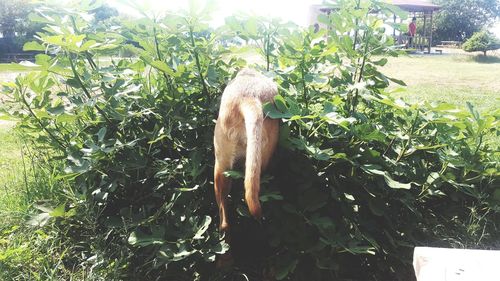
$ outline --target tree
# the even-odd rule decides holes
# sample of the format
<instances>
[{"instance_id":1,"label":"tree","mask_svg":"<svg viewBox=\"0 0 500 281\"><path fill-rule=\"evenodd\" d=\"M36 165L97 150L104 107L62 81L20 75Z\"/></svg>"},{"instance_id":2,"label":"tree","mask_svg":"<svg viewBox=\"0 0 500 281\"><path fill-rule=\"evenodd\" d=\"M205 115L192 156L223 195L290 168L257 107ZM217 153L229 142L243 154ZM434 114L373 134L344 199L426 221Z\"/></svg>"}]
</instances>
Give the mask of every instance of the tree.
<instances>
[{"instance_id":1,"label":"tree","mask_svg":"<svg viewBox=\"0 0 500 281\"><path fill-rule=\"evenodd\" d=\"M436 15L433 28L434 30L435 39L440 40L450 40L463 41L471 37L474 33L479 31L495 22L496 19L500 17L500 1L496 0L434 0L435 3L441 5L442 8Z\"/></svg>"},{"instance_id":2,"label":"tree","mask_svg":"<svg viewBox=\"0 0 500 281\"><path fill-rule=\"evenodd\" d=\"M26 41L32 40L35 33L40 31L43 25L32 21L28 19L28 15L33 12L37 4L33 3L29 0L10 0L6 1L0 0L0 37L3 36L3 38L0 42L0 53L18 52L22 52L22 47Z\"/></svg>"},{"instance_id":3,"label":"tree","mask_svg":"<svg viewBox=\"0 0 500 281\"><path fill-rule=\"evenodd\" d=\"M463 44L463 49L468 52L481 51L485 54L483 55L486 56L486 52L492 50L500 49L500 40L491 33L487 31L482 31L476 33Z\"/></svg>"},{"instance_id":4,"label":"tree","mask_svg":"<svg viewBox=\"0 0 500 281\"><path fill-rule=\"evenodd\" d=\"M20 32L23 28L23 24L25 23L29 13L29 4L27 0L12 0L8 1L0 1L0 31L5 38L12 38L16 36L16 32Z\"/></svg>"},{"instance_id":5,"label":"tree","mask_svg":"<svg viewBox=\"0 0 500 281\"><path fill-rule=\"evenodd\" d=\"M99 7L92 10L89 12L94 14L94 20L97 22L99 22L107 19L113 17L118 16L118 11L114 8L106 4L104 4L100 6Z\"/></svg>"}]
</instances>

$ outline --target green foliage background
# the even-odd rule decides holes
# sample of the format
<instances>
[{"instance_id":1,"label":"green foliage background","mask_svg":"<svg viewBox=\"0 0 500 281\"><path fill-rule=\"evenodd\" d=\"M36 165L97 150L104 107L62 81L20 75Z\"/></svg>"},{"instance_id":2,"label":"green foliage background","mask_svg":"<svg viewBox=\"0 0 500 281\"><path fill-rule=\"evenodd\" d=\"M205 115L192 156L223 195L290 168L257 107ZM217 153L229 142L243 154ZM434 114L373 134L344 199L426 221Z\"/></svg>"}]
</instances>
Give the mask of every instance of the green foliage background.
<instances>
[{"instance_id":1,"label":"green foliage background","mask_svg":"<svg viewBox=\"0 0 500 281\"><path fill-rule=\"evenodd\" d=\"M91 5L68 11L46 6L30 19L46 25L37 42L26 43L25 49L44 51L35 62L42 68L3 86L10 100L3 110L19 121L18 128L41 155L37 159L51 189L50 196L39 196L34 208L38 211L26 221L30 228L48 235L61 252L52 254L56 261L51 276L77 273L87 280L366 280L408 280L412 278L411 253L415 245L498 247L500 190L498 186L498 149L490 140L498 135L498 112L480 115L471 105L466 109L443 103L410 105L392 98L387 89L390 82L405 84L379 72L376 68L388 62L386 56L398 56L392 38L384 33L384 18L391 19L396 8L377 1L339 1L336 12L318 19L328 27L317 32L270 19L233 17L217 30L207 25L211 7L193 7L182 14L127 20L112 19L96 26L85 12L97 8ZM227 173L236 180L232 195L233 254L236 266L224 271L214 269L216 255L229 250L217 230L217 210L213 193L213 166L212 135L220 97L226 83L247 63L243 58L250 49L262 55L263 64L254 66L278 81L280 94L273 103L265 106L267 117L282 119L279 149L262 183L263 221L260 225L249 217L241 195L241 171ZM24 280L25 270L17 262L0 256L0 268L14 280ZM2 235L9 236L24 228L3 230ZM134 54L126 58L114 56L124 50Z\"/></svg>"}]
</instances>

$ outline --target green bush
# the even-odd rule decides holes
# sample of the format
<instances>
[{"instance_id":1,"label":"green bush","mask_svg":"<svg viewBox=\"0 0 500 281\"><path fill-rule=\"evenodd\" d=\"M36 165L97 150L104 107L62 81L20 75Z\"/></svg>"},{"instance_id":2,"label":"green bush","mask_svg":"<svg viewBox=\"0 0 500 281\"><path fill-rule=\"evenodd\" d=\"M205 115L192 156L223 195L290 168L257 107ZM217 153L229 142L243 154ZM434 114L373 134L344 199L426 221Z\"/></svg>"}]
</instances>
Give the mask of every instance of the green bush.
<instances>
[{"instance_id":1,"label":"green bush","mask_svg":"<svg viewBox=\"0 0 500 281\"><path fill-rule=\"evenodd\" d=\"M463 49L468 52L482 51L486 57L486 52L492 50L500 49L500 39L496 38L491 32L485 31L481 31L476 33L463 44Z\"/></svg>"},{"instance_id":2,"label":"green bush","mask_svg":"<svg viewBox=\"0 0 500 281\"><path fill-rule=\"evenodd\" d=\"M215 30L206 25L209 7L163 18L145 18L128 21L106 31L93 27L82 12L47 8L40 10L45 16L31 17L48 25L38 42L27 43L26 49L47 50L50 55L37 55L37 63L43 71L28 74L4 86L13 101L4 110L20 121L19 128L37 149L47 151L50 156L46 163L53 171L54 179L63 183L55 196L44 201L44 209L29 221L43 229L57 229L64 243L74 244L62 258L65 269L83 268L107 280L258 280L408 280L412 278L411 253L415 245L461 246L488 247L498 241L500 191L498 187L498 152L487 140L497 133L499 112L481 115L471 106L466 110L447 104L410 105L392 98L386 89L390 82L405 84L379 72L376 68L388 62L386 56L398 56L391 36L385 35L382 18L369 12L375 10L390 20L396 8L377 1L339 1L337 11L320 19L328 28L318 32L262 18L228 18L225 26ZM262 181L263 222L257 225L249 216L241 195L241 172L227 174L234 178L231 250L237 263L230 271L215 270L213 260L228 249L217 230L217 210L213 193L213 162L212 139L219 98L226 84L246 63L243 57L249 46L254 46L264 59L262 65L254 65L278 82L280 95L264 109L269 118L281 118L280 145L272 164ZM99 61L101 55L120 50L125 45L136 54L135 58L113 58L110 64ZM243 47L234 42L247 41Z\"/></svg>"}]
</instances>

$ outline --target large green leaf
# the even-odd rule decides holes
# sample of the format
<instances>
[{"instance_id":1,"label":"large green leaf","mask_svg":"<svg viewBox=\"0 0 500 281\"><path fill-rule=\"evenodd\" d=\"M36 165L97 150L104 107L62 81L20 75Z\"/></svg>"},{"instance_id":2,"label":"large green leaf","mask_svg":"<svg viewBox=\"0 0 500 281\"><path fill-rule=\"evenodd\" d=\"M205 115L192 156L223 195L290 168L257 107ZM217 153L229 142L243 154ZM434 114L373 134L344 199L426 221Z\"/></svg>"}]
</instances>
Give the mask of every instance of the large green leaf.
<instances>
[{"instance_id":1,"label":"large green leaf","mask_svg":"<svg viewBox=\"0 0 500 281\"><path fill-rule=\"evenodd\" d=\"M165 242L163 238L162 232L160 232L153 234L146 234L138 230L136 230L131 233L128 238L128 243L133 246L143 247L151 245L163 245Z\"/></svg>"},{"instance_id":2,"label":"large green leaf","mask_svg":"<svg viewBox=\"0 0 500 281\"><path fill-rule=\"evenodd\" d=\"M194 239L202 239L204 238L204 234L207 230L212 220L213 219L209 216L205 216L198 229L193 238Z\"/></svg>"}]
</instances>

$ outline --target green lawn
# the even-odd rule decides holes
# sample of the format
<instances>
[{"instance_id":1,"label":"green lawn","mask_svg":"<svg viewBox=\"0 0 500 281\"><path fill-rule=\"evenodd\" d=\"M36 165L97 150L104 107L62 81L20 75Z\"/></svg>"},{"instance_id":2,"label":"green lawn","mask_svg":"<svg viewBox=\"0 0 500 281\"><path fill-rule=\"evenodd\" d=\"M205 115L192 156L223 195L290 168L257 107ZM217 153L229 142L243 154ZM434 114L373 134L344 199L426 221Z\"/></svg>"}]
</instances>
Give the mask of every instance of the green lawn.
<instances>
[{"instance_id":1,"label":"green lawn","mask_svg":"<svg viewBox=\"0 0 500 281\"><path fill-rule=\"evenodd\" d=\"M498 57L484 58L461 54L453 55L413 56L404 57L390 58L388 64L382 68L382 72L387 75L405 81L408 86L404 92L397 93L396 96L410 102L427 101L443 101L463 106L468 101L477 106L480 111L500 108L500 60Z\"/></svg>"},{"instance_id":2,"label":"green lawn","mask_svg":"<svg viewBox=\"0 0 500 281\"><path fill-rule=\"evenodd\" d=\"M0 63L0 72L11 72L28 71L33 70L33 67L28 67L14 63Z\"/></svg>"},{"instance_id":3,"label":"green lawn","mask_svg":"<svg viewBox=\"0 0 500 281\"><path fill-rule=\"evenodd\" d=\"M35 175L31 167L32 161L26 152L21 149L22 141L13 127L14 123L0 120L0 280L74 280L87 280L78 270L68 271L60 263L69 246L63 243L49 232L44 232L43 228L33 228L26 220L33 216L34 211L31 205L40 203L42 199L53 198L55 193L50 193L50 182L49 175ZM24 166L23 155L26 162L26 167ZM25 167L27 175L25 179Z\"/></svg>"},{"instance_id":4,"label":"green lawn","mask_svg":"<svg viewBox=\"0 0 500 281\"><path fill-rule=\"evenodd\" d=\"M0 63L0 83L6 81L13 81L17 73L33 70L33 68L29 68L24 66L13 63ZM2 99L2 94L0 90L0 103Z\"/></svg>"},{"instance_id":5,"label":"green lawn","mask_svg":"<svg viewBox=\"0 0 500 281\"><path fill-rule=\"evenodd\" d=\"M23 193L25 187L24 178L24 171L23 160L21 152L21 146L20 141L13 129L14 123L0 120L0 216L4 218L0 224L0 228L3 222L7 222L7 218L12 219L25 210L24 198Z\"/></svg>"},{"instance_id":6,"label":"green lawn","mask_svg":"<svg viewBox=\"0 0 500 281\"><path fill-rule=\"evenodd\" d=\"M5 121L0 118L0 216L4 218L0 222L0 230L4 225L9 225L9 221L19 217L26 209L23 193L25 189L24 174L24 168L22 158L20 139L15 133L13 128L16 123ZM0 64L0 83L6 81L14 79L16 73L29 70L29 68L14 63L6 64ZM0 94L0 108L3 99L1 91Z\"/></svg>"}]
</instances>

